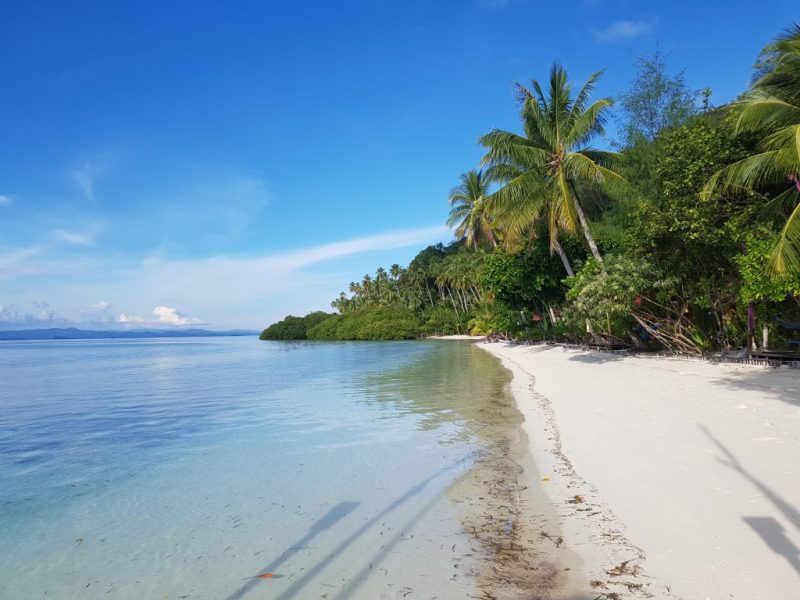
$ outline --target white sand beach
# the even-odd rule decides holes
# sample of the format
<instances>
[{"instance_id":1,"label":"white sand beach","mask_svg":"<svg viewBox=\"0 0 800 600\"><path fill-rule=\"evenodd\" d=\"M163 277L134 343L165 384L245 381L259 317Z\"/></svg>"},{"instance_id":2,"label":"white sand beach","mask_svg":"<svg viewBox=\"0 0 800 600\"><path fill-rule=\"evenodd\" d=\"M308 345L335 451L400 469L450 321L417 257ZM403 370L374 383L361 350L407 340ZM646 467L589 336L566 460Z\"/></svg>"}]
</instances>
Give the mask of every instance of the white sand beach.
<instances>
[{"instance_id":1,"label":"white sand beach","mask_svg":"<svg viewBox=\"0 0 800 600\"><path fill-rule=\"evenodd\" d=\"M564 543L582 558L584 570L599 597L639 598L726 599L768 600L800 598L800 370L714 364L697 360L633 357L578 351L555 347L480 343L480 347L500 357L514 375L513 391L526 420L525 425L538 473L529 473L530 485L542 487L558 511Z\"/></svg>"}]
</instances>

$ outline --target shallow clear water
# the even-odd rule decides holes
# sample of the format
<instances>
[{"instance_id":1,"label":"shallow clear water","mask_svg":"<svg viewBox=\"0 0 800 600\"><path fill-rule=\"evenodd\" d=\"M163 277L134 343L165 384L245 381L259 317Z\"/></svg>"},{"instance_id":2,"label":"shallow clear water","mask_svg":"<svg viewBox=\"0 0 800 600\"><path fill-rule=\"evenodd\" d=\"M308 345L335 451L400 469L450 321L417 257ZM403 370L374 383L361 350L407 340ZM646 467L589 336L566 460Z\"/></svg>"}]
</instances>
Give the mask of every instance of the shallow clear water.
<instances>
[{"instance_id":1,"label":"shallow clear water","mask_svg":"<svg viewBox=\"0 0 800 600\"><path fill-rule=\"evenodd\" d=\"M470 537L463 532L448 491L495 442L486 425L487 405L502 392L509 376L492 357L468 344L445 342L371 343L275 343L246 338L4 342L0 349L0 598L337 598L468 597L475 590L476 560Z\"/></svg>"}]
</instances>

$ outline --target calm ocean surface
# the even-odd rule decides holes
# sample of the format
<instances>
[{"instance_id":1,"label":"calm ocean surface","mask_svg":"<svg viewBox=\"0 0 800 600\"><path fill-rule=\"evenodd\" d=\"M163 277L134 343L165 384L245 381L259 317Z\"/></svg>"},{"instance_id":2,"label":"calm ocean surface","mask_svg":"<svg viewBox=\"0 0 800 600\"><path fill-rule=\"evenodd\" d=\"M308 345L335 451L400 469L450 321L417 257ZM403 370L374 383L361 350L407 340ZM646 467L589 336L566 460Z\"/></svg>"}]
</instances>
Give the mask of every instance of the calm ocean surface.
<instances>
[{"instance_id":1,"label":"calm ocean surface","mask_svg":"<svg viewBox=\"0 0 800 600\"><path fill-rule=\"evenodd\" d=\"M517 425L513 414L491 424L492 402L502 402L510 375L490 355L468 344L448 342L366 343L276 343L247 338L24 342L0 342L0 598L183 598L465 598L474 592L480 550L461 526L464 517L458 482L467 478L475 462L492 453L501 429Z\"/></svg>"}]
</instances>

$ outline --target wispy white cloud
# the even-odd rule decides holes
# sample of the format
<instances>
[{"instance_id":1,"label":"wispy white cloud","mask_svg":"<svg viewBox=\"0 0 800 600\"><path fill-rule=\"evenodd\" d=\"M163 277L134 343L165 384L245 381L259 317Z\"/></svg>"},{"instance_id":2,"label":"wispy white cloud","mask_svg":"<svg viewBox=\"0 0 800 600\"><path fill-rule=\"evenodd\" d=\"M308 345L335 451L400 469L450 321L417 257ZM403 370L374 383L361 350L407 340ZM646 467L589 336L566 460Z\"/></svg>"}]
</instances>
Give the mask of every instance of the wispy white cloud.
<instances>
[{"instance_id":1,"label":"wispy white cloud","mask_svg":"<svg viewBox=\"0 0 800 600\"><path fill-rule=\"evenodd\" d=\"M446 235L451 231L443 225L433 227L393 232L341 241L291 252L266 258L261 266L268 266L286 269L295 269L349 255L372 251L386 250L408 246L429 240L436 236Z\"/></svg>"},{"instance_id":2,"label":"wispy white cloud","mask_svg":"<svg viewBox=\"0 0 800 600\"><path fill-rule=\"evenodd\" d=\"M595 39L601 42L614 42L634 39L650 33L654 30L655 25L655 21L622 20L613 23L604 29L600 30L593 30L592 34Z\"/></svg>"},{"instance_id":3,"label":"wispy white cloud","mask_svg":"<svg viewBox=\"0 0 800 600\"><path fill-rule=\"evenodd\" d=\"M86 162L78 168L72 170L71 177L78 186L89 201L94 202L95 197L94 193L95 181L99 171L98 167L94 164L90 162Z\"/></svg>"},{"instance_id":4,"label":"wispy white cloud","mask_svg":"<svg viewBox=\"0 0 800 600\"><path fill-rule=\"evenodd\" d=\"M127 315L123 313L118 315L116 321L122 325L145 326L156 326L179 327L203 325L205 324L201 319L191 318L180 312L175 307L161 306L156 306L151 313L157 318L153 319L148 319L140 315Z\"/></svg>"},{"instance_id":5,"label":"wispy white cloud","mask_svg":"<svg viewBox=\"0 0 800 600\"><path fill-rule=\"evenodd\" d=\"M346 286L347 277L356 277L363 273L332 276L328 273L320 273L314 267L352 256L432 243L451 236L450 230L443 225L374 235L280 253L260 256L218 256L199 259L173 259L162 256L151 256L136 269L118 273L119 282L114 285L116 290L129 290L128 296L139 297L142 290L151 290L163 298L207 316L208 320L227 326L258 326L261 319L248 323L246 315L272 313L277 297L288 299L295 311L304 308L322 308ZM225 301L221 301L216 290L225 290Z\"/></svg>"},{"instance_id":6,"label":"wispy white cloud","mask_svg":"<svg viewBox=\"0 0 800 600\"><path fill-rule=\"evenodd\" d=\"M59 241L69 244L83 246L91 245L94 243L95 233L93 232L81 232L69 231L62 229L56 229L54 232L54 237Z\"/></svg>"},{"instance_id":7,"label":"wispy white cloud","mask_svg":"<svg viewBox=\"0 0 800 600\"><path fill-rule=\"evenodd\" d=\"M284 310L299 311L324 308L346 285L348 278L360 277L364 272L361 266L353 273L353 262L367 265L368 271L381 266L380 259L373 261L372 254L391 253L393 263L396 249L407 248L417 249L424 245L450 239L453 235L444 225L367 236L277 253L244 256L240 255L176 259L163 254L152 255L136 264L123 266L110 258L95 256L79 267L60 264L57 256L32 254L28 259L21 255L7 261L4 288L6 297L32 297L45 285L39 277L28 277L30 272L48 275L47 289L65 305L75 307L75 320L100 323L108 320L105 315L125 326L179 325L200 324L194 316L199 315L213 327L260 327ZM120 311L110 314L111 305L94 299L115 297ZM155 316L148 316L149 307L162 307ZM72 269L66 279L60 267ZM170 311L177 306L190 315ZM0 255L0 276L3 272L2 254ZM34 270L48 268L47 272ZM336 265L335 273L330 265Z\"/></svg>"},{"instance_id":8,"label":"wispy white cloud","mask_svg":"<svg viewBox=\"0 0 800 600\"><path fill-rule=\"evenodd\" d=\"M29 274L39 272L31 260L41 253L41 247L37 245L32 246L24 247L0 254L0 278L7 276L16 276Z\"/></svg>"},{"instance_id":9,"label":"wispy white cloud","mask_svg":"<svg viewBox=\"0 0 800 600\"><path fill-rule=\"evenodd\" d=\"M11 279L21 277L53 274L70 275L84 272L88 269L100 265L102 259L82 251L78 255L63 252L63 244L80 248L92 246L98 234L104 229L103 222L94 222L82 231L74 231L59 229L51 231L35 244L7 250L0 249L0 279Z\"/></svg>"},{"instance_id":10,"label":"wispy white cloud","mask_svg":"<svg viewBox=\"0 0 800 600\"><path fill-rule=\"evenodd\" d=\"M10 205L13 202L14 198L10 195L0 195L0 206L6 205Z\"/></svg>"},{"instance_id":11,"label":"wispy white cloud","mask_svg":"<svg viewBox=\"0 0 800 600\"><path fill-rule=\"evenodd\" d=\"M41 276L75 277L92 272L97 273L99 269L107 267L107 260L99 256L75 255L59 252L59 247L48 243L41 243L4 252L0 250L0 280L10 281L26 278L33 280Z\"/></svg>"}]
</instances>

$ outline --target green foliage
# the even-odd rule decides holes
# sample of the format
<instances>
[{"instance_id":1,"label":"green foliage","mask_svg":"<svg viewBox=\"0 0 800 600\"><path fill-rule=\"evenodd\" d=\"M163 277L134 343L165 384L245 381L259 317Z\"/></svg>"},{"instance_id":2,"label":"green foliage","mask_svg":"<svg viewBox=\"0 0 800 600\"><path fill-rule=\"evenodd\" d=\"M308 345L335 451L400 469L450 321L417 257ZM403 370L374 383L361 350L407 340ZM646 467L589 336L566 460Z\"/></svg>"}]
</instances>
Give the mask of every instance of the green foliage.
<instances>
[{"instance_id":1,"label":"green foliage","mask_svg":"<svg viewBox=\"0 0 800 600\"><path fill-rule=\"evenodd\" d=\"M626 244L628 254L645 258L662 271L676 277L681 283L682 293L693 302L709 303L709 293L717 296L728 294L736 279L736 268L733 258L739 251L741 237L748 226L749 213L746 208L747 198L715 197L701 202L700 194L707 179L716 169L746 154L747 149L721 117L705 115L659 137L653 145L656 197L648 201L640 200L634 204L630 214L632 223Z\"/></svg>"},{"instance_id":2,"label":"green foliage","mask_svg":"<svg viewBox=\"0 0 800 600\"><path fill-rule=\"evenodd\" d=\"M647 290L657 285L661 275L648 262L630 257L615 256L611 255L601 264L593 260L589 261L575 276L567 279L568 290L567 298L571 303L565 313L565 319L576 326L588 319L594 327L609 334L623 335L633 324L631 312L637 299Z\"/></svg>"},{"instance_id":3,"label":"green foliage","mask_svg":"<svg viewBox=\"0 0 800 600\"><path fill-rule=\"evenodd\" d=\"M517 256L508 253L502 250L498 250L488 257L485 261L481 278L481 284L484 290L491 292L500 300L517 304L525 304L534 300L532 286L528 285L526 270L522 260Z\"/></svg>"},{"instance_id":4,"label":"green foliage","mask_svg":"<svg viewBox=\"0 0 800 600\"><path fill-rule=\"evenodd\" d=\"M684 80L682 72L671 76L667 74L665 56L658 51L651 55L637 58L635 63L636 75L628 91L620 95L620 103L619 130L622 136L622 147L632 147L644 141L653 142L660 132L679 125L698 111L696 100L698 93L688 88Z\"/></svg>"},{"instance_id":5,"label":"green foliage","mask_svg":"<svg viewBox=\"0 0 800 600\"><path fill-rule=\"evenodd\" d=\"M415 314L408 310L385 308L364 309L330 317L307 331L308 339L315 340L392 340L413 339L421 335L421 325Z\"/></svg>"},{"instance_id":6,"label":"green foliage","mask_svg":"<svg viewBox=\"0 0 800 600\"><path fill-rule=\"evenodd\" d=\"M481 286L483 290L492 294L495 299L506 304L514 310L540 308L563 301L563 287L560 282L563 277L563 269L558 259L550 254L546 239L540 238L531 242L523 249L512 254L500 248L485 258L481 275Z\"/></svg>"},{"instance_id":7,"label":"green foliage","mask_svg":"<svg viewBox=\"0 0 800 600\"><path fill-rule=\"evenodd\" d=\"M793 274L785 273L773 276L768 272L767 267L770 254L775 243L775 236L761 230L760 235L749 234L747 238L745 252L735 257L741 276L742 284L738 294L742 305L757 301L782 302L789 296L800 297L800 274Z\"/></svg>"},{"instance_id":8,"label":"green foliage","mask_svg":"<svg viewBox=\"0 0 800 600\"><path fill-rule=\"evenodd\" d=\"M463 332L462 321L454 312L452 309L443 304L437 304L427 308L421 313L422 331L425 335L450 335Z\"/></svg>"},{"instance_id":9,"label":"green foliage","mask_svg":"<svg viewBox=\"0 0 800 600\"><path fill-rule=\"evenodd\" d=\"M281 321L273 324L263 330L260 336L260 340L300 340L307 339L307 331L333 315L327 313L318 311L310 313L304 317L287 316Z\"/></svg>"},{"instance_id":10,"label":"green foliage","mask_svg":"<svg viewBox=\"0 0 800 600\"><path fill-rule=\"evenodd\" d=\"M654 200L660 196L660 190L655 172L657 157L657 146L652 142L642 138L625 148L620 165L620 172L631 185L633 190L638 193L638 199L645 199Z\"/></svg>"},{"instance_id":11,"label":"green foliage","mask_svg":"<svg viewBox=\"0 0 800 600\"><path fill-rule=\"evenodd\" d=\"M747 149L722 117L704 117L666 133L658 140L655 173L664 197L671 198L691 195L698 198L709 177L722 166L730 164L747 155Z\"/></svg>"}]
</instances>

